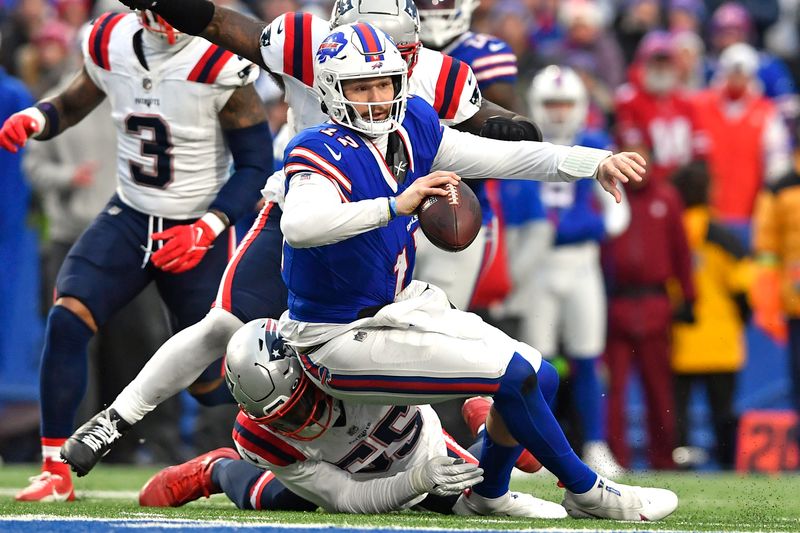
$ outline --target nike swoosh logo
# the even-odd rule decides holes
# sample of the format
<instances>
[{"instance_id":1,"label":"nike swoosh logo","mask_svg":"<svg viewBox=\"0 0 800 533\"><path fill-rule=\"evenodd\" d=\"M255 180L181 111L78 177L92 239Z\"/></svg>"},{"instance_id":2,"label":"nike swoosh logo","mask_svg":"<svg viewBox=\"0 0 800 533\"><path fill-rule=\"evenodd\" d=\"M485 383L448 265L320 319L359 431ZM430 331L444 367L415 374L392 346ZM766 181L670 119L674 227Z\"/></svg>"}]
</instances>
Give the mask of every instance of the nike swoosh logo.
<instances>
[{"instance_id":1,"label":"nike swoosh logo","mask_svg":"<svg viewBox=\"0 0 800 533\"><path fill-rule=\"evenodd\" d=\"M488 49L492 52L496 52L502 49L505 46L501 43L492 43L488 44Z\"/></svg>"},{"instance_id":2,"label":"nike swoosh logo","mask_svg":"<svg viewBox=\"0 0 800 533\"><path fill-rule=\"evenodd\" d=\"M336 161L340 160L342 156L342 154L338 152L335 152L330 146L325 143L324 144L324 145L329 152Z\"/></svg>"},{"instance_id":3,"label":"nike swoosh logo","mask_svg":"<svg viewBox=\"0 0 800 533\"><path fill-rule=\"evenodd\" d=\"M53 496L56 501L66 501L69 496L70 492L69 490L63 493L58 492L54 487L52 491Z\"/></svg>"},{"instance_id":4,"label":"nike swoosh logo","mask_svg":"<svg viewBox=\"0 0 800 533\"><path fill-rule=\"evenodd\" d=\"M280 21L278 25L277 32L279 34L281 34L283 31L283 21Z\"/></svg>"}]
</instances>

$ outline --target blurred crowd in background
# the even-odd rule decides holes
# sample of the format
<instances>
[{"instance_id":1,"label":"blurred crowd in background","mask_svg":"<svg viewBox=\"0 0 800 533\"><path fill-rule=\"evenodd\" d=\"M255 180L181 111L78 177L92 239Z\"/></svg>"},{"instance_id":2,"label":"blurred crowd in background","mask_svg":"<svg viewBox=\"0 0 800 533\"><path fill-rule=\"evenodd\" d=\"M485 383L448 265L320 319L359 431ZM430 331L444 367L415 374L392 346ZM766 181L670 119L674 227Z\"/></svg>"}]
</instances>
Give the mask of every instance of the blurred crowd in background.
<instances>
[{"instance_id":1,"label":"blurred crowd in background","mask_svg":"<svg viewBox=\"0 0 800 533\"><path fill-rule=\"evenodd\" d=\"M709 0L482 0L473 17L471 29L505 39L517 56L516 111L531 116L527 97L532 78L549 64L572 67L588 90L588 128L607 131L617 149L637 150L649 160L646 184L626 189L632 220L625 231L614 237L599 236L608 305L608 340L601 364L606 385L608 442L621 465L631 467L733 467L738 416L746 409L800 407L791 383L800 379L800 181L795 165L800 109L800 0L750 0L737 3ZM66 134L48 142L30 142L22 157L0 151L0 302L0 456L6 461L38 460L37 376L44 316L51 302L56 272L67 251L115 190L116 140L106 103ZM0 121L64 85L81 65L79 38L93 16L124 8L111 0L0 0ZM157 294L143 294L110 323L93 342L92 382L81 419L112 400L169 334ZM163 405L116 448L110 460L172 463L229 442L231 408L198 408L191 399L180 397ZM526 342L525 312L510 303L520 281L512 268L520 247L500 245L472 307ZM331 6L323 0L216 0L268 22L286 11L310 11L327 18ZM574 444L583 438L574 419L581 409L568 395L574 362L564 359L559 367L566 381L559 410ZM276 135L287 118L280 91L264 74L258 85ZM508 231L519 221L504 220Z\"/></svg>"}]
</instances>

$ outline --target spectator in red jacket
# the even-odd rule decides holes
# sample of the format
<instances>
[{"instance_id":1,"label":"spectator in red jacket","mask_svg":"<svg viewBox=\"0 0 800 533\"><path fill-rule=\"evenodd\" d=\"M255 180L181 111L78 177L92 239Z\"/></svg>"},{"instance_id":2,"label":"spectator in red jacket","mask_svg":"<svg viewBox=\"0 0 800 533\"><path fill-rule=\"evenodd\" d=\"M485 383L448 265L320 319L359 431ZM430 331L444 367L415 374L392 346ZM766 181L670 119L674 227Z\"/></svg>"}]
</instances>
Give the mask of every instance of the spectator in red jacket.
<instances>
[{"instance_id":1,"label":"spectator in red jacket","mask_svg":"<svg viewBox=\"0 0 800 533\"><path fill-rule=\"evenodd\" d=\"M707 150L704 133L699 126L690 100L680 87L676 48L671 35L662 31L655 31L648 34L642 41L637 51L636 58L630 72L630 82L617 89L616 100L617 126L616 132L617 142L621 149L637 151L646 155L648 162L648 176L655 181L666 181L675 170L695 159L702 158Z\"/></svg>"},{"instance_id":2,"label":"spectator in red jacket","mask_svg":"<svg viewBox=\"0 0 800 533\"><path fill-rule=\"evenodd\" d=\"M605 355L610 377L608 409L608 438L612 451L623 466L630 467L630 451L626 438L627 430L626 410L627 386L632 365L639 368L646 397L649 440L648 453L651 467L658 469L673 468L672 451L675 441L674 401L670 361L670 334L673 317L673 307L667 293L667 282L676 278L682 290L683 303L676 314L684 321L692 321L692 303L696 297L692 281L691 260L682 220L683 208L677 192L665 181L646 178L640 185L625 188L630 206L632 223L626 231L606 244L604 254L609 296L609 326Z\"/></svg>"}]
</instances>

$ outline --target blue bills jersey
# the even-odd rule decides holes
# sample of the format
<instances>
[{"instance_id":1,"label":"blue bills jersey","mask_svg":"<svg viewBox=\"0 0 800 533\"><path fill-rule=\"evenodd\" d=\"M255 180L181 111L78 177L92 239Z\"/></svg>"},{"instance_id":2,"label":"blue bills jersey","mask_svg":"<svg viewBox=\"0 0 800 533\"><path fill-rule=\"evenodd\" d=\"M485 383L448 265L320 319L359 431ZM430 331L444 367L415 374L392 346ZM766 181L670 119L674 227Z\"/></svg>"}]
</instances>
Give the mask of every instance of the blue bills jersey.
<instances>
[{"instance_id":1,"label":"blue bills jersey","mask_svg":"<svg viewBox=\"0 0 800 533\"><path fill-rule=\"evenodd\" d=\"M442 52L467 64L472 68L481 91L485 90L495 83L501 82L515 84L517 77L517 59L509 45L503 41L491 35L468 32L446 47ZM469 185L475 193L481 205L483 216L483 223L487 224L494 216L485 189L485 184L483 180L470 180Z\"/></svg>"},{"instance_id":2,"label":"blue bills jersey","mask_svg":"<svg viewBox=\"0 0 800 533\"><path fill-rule=\"evenodd\" d=\"M574 244L587 241L601 241L605 236L605 227L603 217L599 211L596 201L596 191L597 183L593 180L580 180L573 183L542 183L540 189L541 202L547 217L553 224L556 230L555 239L555 246ZM592 148L611 149L612 141L606 133L600 130L584 130L575 138L575 143Z\"/></svg>"},{"instance_id":3,"label":"blue bills jersey","mask_svg":"<svg viewBox=\"0 0 800 533\"><path fill-rule=\"evenodd\" d=\"M416 252L413 233L418 229L417 217L399 216L387 225L331 245L307 248L294 248L284 243L283 278L289 292L288 307L291 318L298 321L324 323L348 323L356 320L363 310L391 303L395 297L411 280ZM408 156L409 166L403 183L397 183L384 158L372 143L346 127L329 123L307 129L298 134L287 146L284 169L288 184L295 175L310 172L324 176L336 187L342 202L351 202L399 195L417 178L429 174L442 138L442 131L436 111L421 98L410 97L405 117L398 132L404 144Z\"/></svg>"}]
</instances>

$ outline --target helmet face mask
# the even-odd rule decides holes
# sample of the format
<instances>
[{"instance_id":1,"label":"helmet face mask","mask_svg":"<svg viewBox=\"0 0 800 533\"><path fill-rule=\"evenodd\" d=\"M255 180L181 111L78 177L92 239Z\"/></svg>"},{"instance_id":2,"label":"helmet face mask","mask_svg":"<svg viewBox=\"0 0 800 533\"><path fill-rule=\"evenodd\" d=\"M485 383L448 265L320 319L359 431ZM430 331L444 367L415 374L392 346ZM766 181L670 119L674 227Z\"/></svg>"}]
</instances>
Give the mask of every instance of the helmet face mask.
<instances>
[{"instance_id":1,"label":"helmet face mask","mask_svg":"<svg viewBox=\"0 0 800 533\"><path fill-rule=\"evenodd\" d=\"M235 332L228 345L225 363L225 381L241 411L252 420L268 426L276 432L297 440L312 440L322 435L332 423L335 410L333 399L313 384L303 371L296 352L277 335L277 323L270 319L259 319L250 322Z\"/></svg>"},{"instance_id":2,"label":"helmet face mask","mask_svg":"<svg viewBox=\"0 0 800 533\"><path fill-rule=\"evenodd\" d=\"M323 109L334 122L344 125L360 133L373 137L396 131L405 116L407 96L407 63L389 37L384 33L365 23L337 27L322 43L315 57L315 86L321 96ZM387 77L391 79L393 94L390 99L381 101L369 101L353 100L345 95L347 82L378 80ZM387 117L375 118L381 108L389 107ZM356 110L365 108L366 112L362 114Z\"/></svg>"},{"instance_id":3,"label":"helmet face mask","mask_svg":"<svg viewBox=\"0 0 800 533\"><path fill-rule=\"evenodd\" d=\"M185 35L177 30L159 15L149 10L140 10L139 15L142 26L148 31L156 35L165 40L168 44L173 45Z\"/></svg>"},{"instance_id":4,"label":"helmet face mask","mask_svg":"<svg viewBox=\"0 0 800 533\"><path fill-rule=\"evenodd\" d=\"M336 0L333 5L330 21L331 30L346 24L366 23L388 34L396 45L408 65L408 76L410 76L418 58L418 52L421 45L419 36L420 28L420 20L418 12L413 0Z\"/></svg>"},{"instance_id":5,"label":"helmet face mask","mask_svg":"<svg viewBox=\"0 0 800 533\"><path fill-rule=\"evenodd\" d=\"M425 45L438 50L469 30L473 13L479 4L479 0L419 0L418 5L421 22L420 36L422 41Z\"/></svg>"},{"instance_id":6,"label":"helmet face mask","mask_svg":"<svg viewBox=\"0 0 800 533\"><path fill-rule=\"evenodd\" d=\"M585 125L588 113L588 96L584 85L577 73L570 68L551 65L544 69L534 77L528 92L528 104L533 118L542 130L545 140L559 144L571 144L579 132Z\"/></svg>"}]
</instances>

